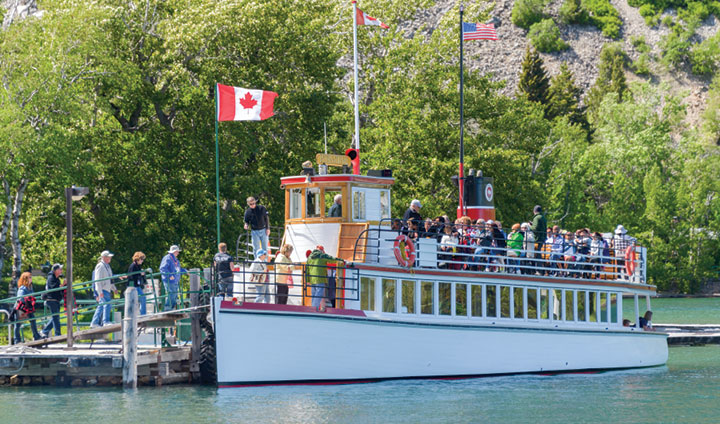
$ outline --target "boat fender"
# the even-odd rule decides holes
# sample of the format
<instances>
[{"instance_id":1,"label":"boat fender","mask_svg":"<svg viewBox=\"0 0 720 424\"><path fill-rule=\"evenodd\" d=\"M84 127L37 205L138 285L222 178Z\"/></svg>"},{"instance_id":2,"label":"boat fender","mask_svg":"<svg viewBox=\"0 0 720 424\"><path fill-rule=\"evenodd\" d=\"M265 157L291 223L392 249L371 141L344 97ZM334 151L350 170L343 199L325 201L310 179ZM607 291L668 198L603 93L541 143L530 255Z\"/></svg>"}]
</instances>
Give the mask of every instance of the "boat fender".
<instances>
[{"instance_id":1,"label":"boat fender","mask_svg":"<svg viewBox=\"0 0 720 424\"><path fill-rule=\"evenodd\" d=\"M633 276L635 270L636 260L636 253L633 245L627 247L624 257L625 261L625 266L627 274L630 278Z\"/></svg>"},{"instance_id":2,"label":"boat fender","mask_svg":"<svg viewBox=\"0 0 720 424\"><path fill-rule=\"evenodd\" d=\"M394 242L394 249L393 247L394 254L400 266L411 267L414 265L416 258L416 252L414 244L412 240L407 235L401 234L397 236Z\"/></svg>"}]
</instances>

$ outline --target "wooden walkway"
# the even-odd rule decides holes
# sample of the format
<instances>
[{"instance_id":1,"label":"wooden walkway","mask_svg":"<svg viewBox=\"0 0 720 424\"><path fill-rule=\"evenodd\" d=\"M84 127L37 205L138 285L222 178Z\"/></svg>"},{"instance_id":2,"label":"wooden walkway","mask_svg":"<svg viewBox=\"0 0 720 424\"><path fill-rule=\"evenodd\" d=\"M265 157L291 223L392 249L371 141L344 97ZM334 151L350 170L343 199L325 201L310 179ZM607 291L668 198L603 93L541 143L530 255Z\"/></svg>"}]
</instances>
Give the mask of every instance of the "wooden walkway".
<instances>
[{"instance_id":1,"label":"wooden walkway","mask_svg":"<svg viewBox=\"0 0 720 424\"><path fill-rule=\"evenodd\" d=\"M668 345L693 345L716 344L720 344L720 324L657 324L653 326L656 330L668 333Z\"/></svg>"},{"instance_id":2,"label":"wooden walkway","mask_svg":"<svg viewBox=\"0 0 720 424\"><path fill-rule=\"evenodd\" d=\"M175 312L171 313L163 313L138 317L138 328L150 328L171 327L179 320L188 318L190 314ZM87 330L77 331L73 332L73 340L92 340L102 338L106 335L112 333L117 333L122 331L122 323L114 323L100 327L92 328ZM52 344L66 342L68 337L65 333L59 336L55 336L33 341L29 341L17 345L17 346L36 347Z\"/></svg>"}]
</instances>

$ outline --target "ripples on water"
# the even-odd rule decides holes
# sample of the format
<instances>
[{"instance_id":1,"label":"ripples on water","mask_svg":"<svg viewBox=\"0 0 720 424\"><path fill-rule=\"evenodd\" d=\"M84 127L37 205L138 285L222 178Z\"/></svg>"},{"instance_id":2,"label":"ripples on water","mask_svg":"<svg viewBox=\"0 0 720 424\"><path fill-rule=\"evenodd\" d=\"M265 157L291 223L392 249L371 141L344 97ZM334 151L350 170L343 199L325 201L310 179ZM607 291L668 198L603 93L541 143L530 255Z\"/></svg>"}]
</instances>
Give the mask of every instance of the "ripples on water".
<instances>
[{"instance_id":1,"label":"ripples on water","mask_svg":"<svg viewBox=\"0 0 720 424\"><path fill-rule=\"evenodd\" d=\"M720 423L720 346L670 348L669 365L648 369L619 371L594 374L569 374L549 376L529 375L447 381L403 381L337 386L266 387L217 390L209 387L182 387L142 388L135 392L97 388L63 389L40 387L0 389L0 422L46 423L71 422L96 424L125 422L130 423L245 423L266 422L289 423L328 422L359 423L536 422L623 422L644 423L667 422Z\"/></svg>"}]
</instances>

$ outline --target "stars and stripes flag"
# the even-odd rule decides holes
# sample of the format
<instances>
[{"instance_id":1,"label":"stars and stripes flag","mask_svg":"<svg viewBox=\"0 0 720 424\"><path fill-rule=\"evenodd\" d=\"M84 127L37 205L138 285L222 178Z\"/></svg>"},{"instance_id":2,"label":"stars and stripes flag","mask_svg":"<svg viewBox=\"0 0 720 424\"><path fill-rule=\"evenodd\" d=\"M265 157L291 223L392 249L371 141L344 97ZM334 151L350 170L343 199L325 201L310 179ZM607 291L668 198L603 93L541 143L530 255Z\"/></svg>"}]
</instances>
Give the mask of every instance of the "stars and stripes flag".
<instances>
[{"instance_id":1,"label":"stars and stripes flag","mask_svg":"<svg viewBox=\"0 0 720 424\"><path fill-rule=\"evenodd\" d=\"M375 18L370 16L358 8L356 8L357 25L381 26L380 27L388 30L389 26L383 23L379 20Z\"/></svg>"},{"instance_id":2,"label":"stars and stripes flag","mask_svg":"<svg viewBox=\"0 0 720 424\"><path fill-rule=\"evenodd\" d=\"M468 23L463 22L463 41L472 40L498 40L497 34L495 29L494 24Z\"/></svg>"},{"instance_id":3,"label":"stars and stripes flag","mask_svg":"<svg viewBox=\"0 0 720 424\"><path fill-rule=\"evenodd\" d=\"M274 92L236 87L217 84L216 115L217 121L239 121L252 120L257 121L266 119L273 116L274 99L279 95Z\"/></svg>"}]
</instances>

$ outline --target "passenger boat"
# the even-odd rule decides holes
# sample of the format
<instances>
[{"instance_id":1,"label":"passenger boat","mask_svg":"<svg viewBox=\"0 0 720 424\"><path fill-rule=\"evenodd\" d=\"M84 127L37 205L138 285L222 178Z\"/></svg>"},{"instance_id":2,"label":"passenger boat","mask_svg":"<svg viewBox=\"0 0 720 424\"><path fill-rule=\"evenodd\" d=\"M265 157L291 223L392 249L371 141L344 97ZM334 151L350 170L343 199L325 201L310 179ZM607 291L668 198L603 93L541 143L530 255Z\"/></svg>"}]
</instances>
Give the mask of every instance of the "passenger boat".
<instances>
[{"instance_id":1,"label":"passenger boat","mask_svg":"<svg viewBox=\"0 0 720 424\"><path fill-rule=\"evenodd\" d=\"M646 283L646 249L633 246L631 265L621 267L608 258L608 263L590 273L567 271L545 275L553 260L541 255L518 266L524 273L498 263L476 268L477 256L465 245L457 245L452 267L441 267L449 260L439 255L437 238L421 238L405 247L403 233L390 229L392 176L389 171L329 174L321 164L320 175L287 176L280 180L286 199L283 243L293 244L292 261L297 265L289 305L254 303L254 284L250 282L247 262L236 272L233 297L215 297L212 304L217 356L217 385L221 387L285 384L332 384L415 378L447 379L522 373L547 373L651 367L664 364L668 356L666 334L623 325L623 302L632 302L635 314L626 318L636 322L640 314L640 298L645 296L647 310L657 288ZM345 265L322 271L326 276L336 272L336 304L323 312L311 307L311 293L303 276L307 252L322 244L327 253L345 260ZM491 178L471 177L468 213L489 218L494 216ZM342 194L342 217L326 217L335 194ZM268 284L272 286L277 276L270 266ZM490 253L481 260L493 259Z\"/></svg>"}]
</instances>

